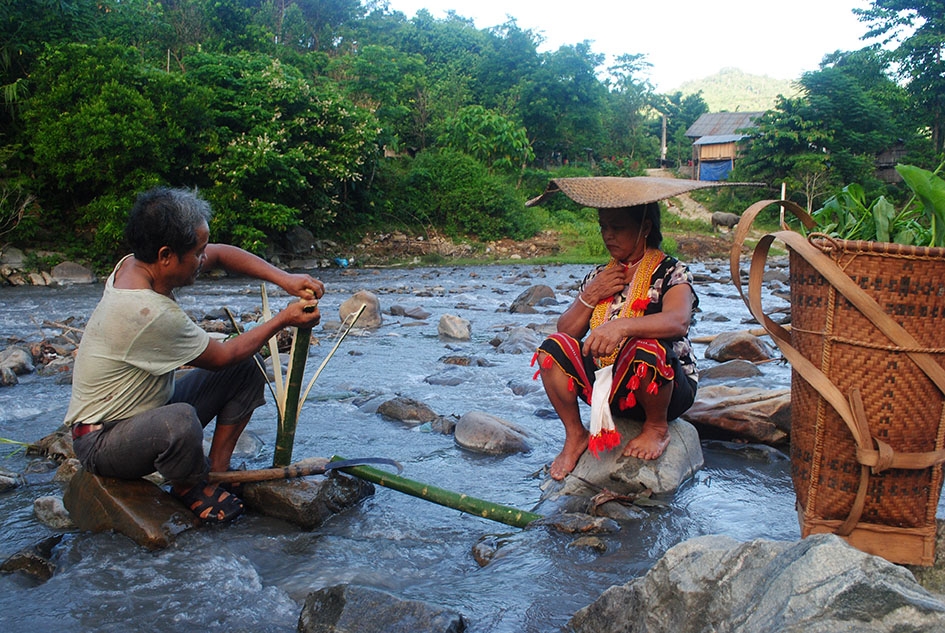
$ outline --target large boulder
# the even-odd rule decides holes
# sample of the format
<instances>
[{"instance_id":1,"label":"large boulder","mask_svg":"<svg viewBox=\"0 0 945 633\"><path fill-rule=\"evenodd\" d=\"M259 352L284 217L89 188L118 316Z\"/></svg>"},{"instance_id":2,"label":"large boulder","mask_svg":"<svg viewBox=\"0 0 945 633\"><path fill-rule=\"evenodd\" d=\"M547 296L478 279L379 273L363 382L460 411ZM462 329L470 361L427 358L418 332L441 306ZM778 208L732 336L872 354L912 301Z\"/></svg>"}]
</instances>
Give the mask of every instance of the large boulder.
<instances>
[{"instance_id":1,"label":"large boulder","mask_svg":"<svg viewBox=\"0 0 945 633\"><path fill-rule=\"evenodd\" d=\"M677 419L669 423L670 442L663 454L655 461L622 456L622 451L627 442L638 435L642 429L642 422L623 418L614 418L615 424L622 437L621 445L596 457L588 451L583 454L570 476L562 482L556 482L550 479L543 483L542 501L554 501L565 495L594 496L603 488L618 494L632 495L648 489L655 494L671 493L703 466L704 462L699 436L695 428L686 421Z\"/></svg>"},{"instance_id":2,"label":"large boulder","mask_svg":"<svg viewBox=\"0 0 945 633\"><path fill-rule=\"evenodd\" d=\"M442 315L438 324L438 334L441 338L464 341L471 340L471 325L470 321L459 316L448 314Z\"/></svg>"},{"instance_id":3,"label":"large boulder","mask_svg":"<svg viewBox=\"0 0 945 633\"><path fill-rule=\"evenodd\" d=\"M513 302L510 307L510 313L532 314L537 312L534 306L540 303L544 303L549 301L553 302L555 298L555 293L548 285L539 284L530 287L519 295Z\"/></svg>"},{"instance_id":4,"label":"large boulder","mask_svg":"<svg viewBox=\"0 0 945 633\"><path fill-rule=\"evenodd\" d=\"M735 359L741 359L755 362L771 360L774 356L774 351L771 345L749 332L743 331L736 332L725 332L718 335L707 347L704 353L705 358L723 362Z\"/></svg>"},{"instance_id":5,"label":"large boulder","mask_svg":"<svg viewBox=\"0 0 945 633\"><path fill-rule=\"evenodd\" d=\"M352 507L365 498L374 494L374 485L362 480L337 474L326 477L321 476L267 481L243 485L239 493L247 508L264 515L287 521L308 530L318 527L331 517Z\"/></svg>"},{"instance_id":6,"label":"large boulder","mask_svg":"<svg viewBox=\"0 0 945 633\"><path fill-rule=\"evenodd\" d=\"M493 415L480 411L470 411L462 416L457 422L454 431L454 439L457 445L472 451L488 454L507 454L519 452L527 452L531 449L526 439L531 435L528 431L521 427Z\"/></svg>"},{"instance_id":7,"label":"large boulder","mask_svg":"<svg viewBox=\"0 0 945 633\"><path fill-rule=\"evenodd\" d=\"M945 630L945 604L918 585L909 570L853 548L835 535L819 535L795 542L753 541L742 544L728 537L715 535L696 538L672 547L644 577L607 589L594 603L576 612L566 629L574 633L843 633L937 633Z\"/></svg>"},{"instance_id":8,"label":"large boulder","mask_svg":"<svg viewBox=\"0 0 945 633\"><path fill-rule=\"evenodd\" d=\"M518 327L510 329L504 336L498 337L502 339L496 346L497 353L514 354L526 354L530 355L534 354L538 347L542 342L543 338L540 334L530 327Z\"/></svg>"},{"instance_id":9,"label":"large boulder","mask_svg":"<svg viewBox=\"0 0 945 633\"><path fill-rule=\"evenodd\" d=\"M383 318L378 297L372 292L365 290L360 290L343 302L339 308L339 316L343 322L350 316L360 310L362 305L366 307L354 326L358 328L373 329L380 327L383 322Z\"/></svg>"},{"instance_id":10,"label":"large boulder","mask_svg":"<svg viewBox=\"0 0 945 633\"><path fill-rule=\"evenodd\" d=\"M768 389L753 387L734 387L718 384L712 384L699 388L695 402L683 415L684 419L699 427L703 426L720 431L725 435L771 445L780 445L788 440L790 429L791 395L790 389Z\"/></svg>"},{"instance_id":11,"label":"large boulder","mask_svg":"<svg viewBox=\"0 0 945 633\"><path fill-rule=\"evenodd\" d=\"M431 422L439 417L429 406L422 402L406 397L398 396L380 404L376 411L384 417L414 425L418 425L427 422Z\"/></svg>"},{"instance_id":12,"label":"large boulder","mask_svg":"<svg viewBox=\"0 0 945 633\"><path fill-rule=\"evenodd\" d=\"M93 272L88 268L74 262L67 261L59 264L54 267L51 272L51 280L59 284L88 284L95 283L97 280Z\"/></svg>"},{"instance_id":13,"label":"large boulder","mask_svg":"<svg viewBox=\"0 0 945 633\"><path fill-rule=\"evenodd\" d=\"M78 529L94 532L117 532L130 538L138 544L149 549L161 549L171 544L179 533L196 526L199 521L181 502L154 484L143 479L127 480L99 477L81 469L70 480L63 497L64 505Z\"/></svg>"},{"instance_id":14,"label":"large boulder","mask_svg":"<svg viewBox=\"0 0 945 633\"><path fill-rule=\"evenodd\" d=\"M29 351L17 346L11 346L0 351L0 367L5 368L9 368L15 375L23 375L32 373L35 369L32 356Z\"/></svg>"}]
</instances>

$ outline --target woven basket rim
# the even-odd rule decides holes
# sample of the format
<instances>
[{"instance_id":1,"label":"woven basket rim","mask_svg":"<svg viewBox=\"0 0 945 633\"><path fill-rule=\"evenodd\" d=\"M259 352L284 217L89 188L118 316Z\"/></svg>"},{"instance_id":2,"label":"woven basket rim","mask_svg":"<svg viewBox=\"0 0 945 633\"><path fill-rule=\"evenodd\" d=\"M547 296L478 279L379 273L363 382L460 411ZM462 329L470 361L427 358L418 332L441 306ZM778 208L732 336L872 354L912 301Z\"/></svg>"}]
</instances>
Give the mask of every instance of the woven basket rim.
<instances>
[{"instance_id":1,"label":"woven basket rim","mask_svg":"<svg viewBox=\"0 0 945 633\"><path fill-rule=\"evenodd\" d=\"M808 241L818 249L828 254L834 250L846 253L860 253L935 259L945 258L945 247L906 245L888 242L857 240L848 240L830 237L823 234L815 233L808 236Z\"/></svg>"}]
</instances>

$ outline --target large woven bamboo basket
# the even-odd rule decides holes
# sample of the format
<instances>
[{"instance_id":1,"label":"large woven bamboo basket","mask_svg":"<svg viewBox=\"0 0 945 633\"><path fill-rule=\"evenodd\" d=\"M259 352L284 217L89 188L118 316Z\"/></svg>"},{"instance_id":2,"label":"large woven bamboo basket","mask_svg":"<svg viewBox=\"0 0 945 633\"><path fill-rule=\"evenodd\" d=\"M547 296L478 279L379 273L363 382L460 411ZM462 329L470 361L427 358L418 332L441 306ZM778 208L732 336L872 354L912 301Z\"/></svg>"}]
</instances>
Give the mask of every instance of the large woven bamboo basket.
<instances>
[{"instance_id":1,"label":"large woven bamboo basket","mask_svg":"<svg viewBox=\"0 0 945 633\"><path fill-rule=\"evenodd\" d=\"M792 345L829 377L841 394L859 391L871 437L884 441L895 453L910 454L940 451L945 447L945 397L921 367L845 297L793 248L790 257ZM795 371L792 381L792 475L800 511L802 534L837 531L850 515L860 487L861 467L857 459L857 443L843 419L815 387ZM918 350L936 352L940 364L945 343L945 249L917 248L871 242L812 240L812 244L824 251L854 283L866 292L919 343ZM864 549L903 562L931 565L934 557L936 514L942 483L942 465L916 469L893 468L869 475L862 512L848 539Z\"/></svg>"},{"instance_id":2,"label":"large woven bamboo basket","mask_svg":"<svg viewBox=\"0 0 945 633\"><path fill-rule=\"evenodd\" d=\"M934 562L936 515L943 480L942 463L945 459L945 249L913 247L884 243L835 240L823 237L807 239L792 231L782 231L763 238L753 258L748 303L792 365L791 464L802 536L827 532L839 534L856 547L898 563L930 565ZM760 293L760 274L771 239L784 240L790 253L791 333L767 319L752 292Z\"/></svg>"}]
</instances>

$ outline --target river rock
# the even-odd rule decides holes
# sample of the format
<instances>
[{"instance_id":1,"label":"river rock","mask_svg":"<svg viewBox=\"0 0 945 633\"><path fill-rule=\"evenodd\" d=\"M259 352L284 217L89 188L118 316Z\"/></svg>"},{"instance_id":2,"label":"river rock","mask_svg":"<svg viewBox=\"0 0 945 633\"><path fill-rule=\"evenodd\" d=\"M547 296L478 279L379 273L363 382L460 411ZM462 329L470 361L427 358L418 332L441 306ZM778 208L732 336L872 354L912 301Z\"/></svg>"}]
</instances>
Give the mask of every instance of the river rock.
<instances>
[{"instance_id":1,"label":"river rock","mask_svg":"<svg viewBox=\"0 0 945 633\"><path fill-rule=\"evenodd\" d=\"M768 343L746 331L725 332L718 335L707 347L704 354L706 358L722 362L735 359L742 359L754 362L769 360L774 357L774 350Z\"/></svg>"},{"instance_id":2,"label":"river rock","mask_svg":"<svg viewBox=\"0 0 945 633\"><path fill-rule=\"evenodd\" d=\"M19 486L21 482L21 478L18 474L0 468L0 494Z\"/></svg>"},{"instance_id":3,"label":"river rock","mask_svg":"<svg viewBox=\"0 0 945 633\"><path fill-rule=\"evenodd\" d=\"M454 439L457 445L468 450L493 455L530 452L531 448L526 440L531 434L521 427L491 414L480 411L470 411L462 416L457 422L454 431Z\"/></svg>"},{"instance_id":4,"label":"river rock","mask_svg":"<svg viewBox=\"0 0 945 633\"><path fill-rule=\"evenodd\" d=\"M457 386L467 384L474 380L474 371L466 367L455 365L449 365L440 371L424 378L424 382L432 385L443 386Z\"/></svg>"},{"instance_id":5,"label":"river rock","mask_svg":"<svg viewBox=\"0 0 945 633\"><path fill-rule=\"evenodd\" d=\"M302 226L297 225L289 228L282 236L281 243L286 252L294 256L305 256L312 255L316 249L315 245L316 241L314 234L309 230Z\"/></svg>"},{"instance_id":6,"label":"river rock","mask_svg":"<svg viewBox=\"0 0 945 633\"><path fill-rule=\"evenodd\" d=\"M407 397L399 396L382 403L377 407L377 413L391 419L415 425L436 420L438 416L431 408L424 403Z\"/></svg>"},{"instance_id":7,"label":"river rock","mask_svg":"<svg viewBox=\"0 0 945 633\"><path fill-rule=\"evenodd\" d=\"M546 285L539 284L530 287L519 295L512 303L509 311L513 313L532 314L537 312L533 307L544 299L554 299L555 295L553 289Z\"/></svg>"},{"instance_id":8,"label":"river rock","mask_svg":"<svg viewBox=\"0 0 945 633\"><path fill-rule=\"evenodd\" d=\"M466 624L461 614L448 609L417 600L404 600L384 591L355 585L342 584L321 589L308 595L299 618L297 633L460 633L466 630Z\"/></svg>"},{"instance_id":9,"label":"river rock","mask_svg":"<svg viewBox=\"0 0 945 633\"><path fill-rule=\"evenodd\" d=\"M33 507L34 516L43 524L53 529L74 529L75 525L65 507L61 498L56 496L43 496L34 500Z\"/></svg>"},{"instance_id":10,"label":"river rock","mask_svg":"<svg viewBox=\"0 0 945 633\"><path fill-rule=\"evenodd\" d=\"M53 479L56 483L67 484L78 472L81 468L81 463L76 457L64 459L57 469Z\"/></svg>"},{"instance_id":11,"label":"river rock","mask_svg":"<svg viewBox=\"0 0 945 633\"><path fill-rule=\"evenodd\" d=\"M534 330L527 327L517 327L510 330L501 342L496 347L497 353L514 354L534 354L544 338Z\"/></svg>"},{"instance_id":12,"label":"river rock","mask_svg":"<svg viewBox=\"0 0 945 633\"><path fill-rule=\"evenodd\" d=\"M320 476L269 481L243 485L239 494L248 508L258 513L290 522L307 530L316 529L332 516L348 509L374 493L375 489L372 483L335 473L327 477Z\"/></svg>"},{"instance_id":13,"label":"river rock","mask_svg":"<svg viewBox=\"0 0 945 633\"><path fill-rule=\"evenodd\" d=\"M57 265L52 269L51 274L53 281L59 284L90 284L96 282L96 278L93 272L86 267L74 262L66 261Z\"/></svg>"},{"instance_id":14,"label":"river rock","mask_svg":"<svg viewBox=\"0 0 945 633\"><path fill-rule=\"evenodd\" d=\"M698 433L692 425L684 420L677 419L669 423L670 442L663 454L655 461L622 456L622 451L627 442L638 435L642 429L642 423L635 420L615 417L614 421L622 439L620 446L610 451L600 453L599 459L587 450L579 460L571 475L561 482L549 479L542 484L542 501L558 500L565 495L592 496L604 488L618 494L635 494L647 489L656 494L671 493L703 466L704 461Z\"/></svg>"},{"instance_id":15,"label":"river rock","mask_svg":"<svg viewBox=\"0 0 945 633\"><path fill-rule=\"evenodd\" d=\"M441 315L438 325L438 335L443 338L466 341L471 340L471 322L459 316L448 314Z\"/></svg>"},{"instance_id":16,"label":"river rock","mask_svg":"<svg viewBox=\"0 0 945 633\"><path fill-rule=\"evenodd\" d=\"M34 444L39 453L61 464L65 461L76 457L69 428L63 425L55 431L43 437Z\"/></svg>"},{"instance_id":17,"label":"river rock","mask_svg":"<svg viewBox=\"0 0 945 633\"><path fill-rule=\"evenodd\" d=\"M449 355L439 358L439 361L445 364L466 367L472 366L481 367L490 367L496 364L481 356Z\"/></svg>"},{"instance_id":18,"label":"river rock","mask_svg":"<svg viewBox=\"0 0 945 633\"><path fill-rule=\"evenodd\" d=\"M535 521L531 525L539 525L551 527L562 533L571 534L588 534L615 533L620 530L619 523L612 518L600 516L594 516L581 512L556 512Z\"/></svg>"},{"instance_id":19,"label":"river rock","mask_svg":"<svg viewBox=\"0 0 945 633\"><path fill-rule=\"evenodd\" d=\"M713 381L739 380L745 378L755 378L763 375L762 371L753 363L749 361L741 359L732 359L700 370L699 375L699 382L700 388L708 382Z\"/></svg>"},{"instance_id":20,"label":"river rock","mask_svg":"<svg viewBox=\"0 0 945 633\"><path fill-rule=\"evenodd\" d=\"M683 418L693 424L723 430L725 434L765 444L778 445L787 441L790 431L791 399L790 389L768 389L752 387L734 387L716 384L699 387L694 405L683 414Z\"/></svg>"},{"instance_id":21,"label":"river rock","mask_svg":"<svg viewBox=\"0 0 945 633\"><path fill-rule=\"evenodd\" d=\"M0 366L0 386L12 386L17 385L19 381L15 372L11 368L4 366Z\"/></svg>"},{"instance_id":22,"label":"river rock","mask_svg":"<svg viewBox=\"0 0 945 633\"><path fill-rule=\"evenodd\" d=\"M29 374L35 371L32 354L27 350L17 346L10 346L0 352L0 367L9 368L15 375L24 375Z\"/></svg>"},{"instance_id":23,"label":"river rock","mask_svg":"<svg viewBox=\"0 0 945 633\"><path fill-rule=\"evenodd\" d=\"M0 264L8 265L13 268L18 268L23 266L26 260L26 256L21 249L14 247L5 247L0 250Z\"/></svg>"},{"instance_id":24,"label":"river rock","mask_svg":"<svg viewBox=\"0 0 945 633\"><path fill-rule=\"evenodd\" d=\"M55 377L65 382L60 384L66 384L71 383L74 366L74 357L62 357L54 358L44 365L42 365L37 369L37 373L41 376L48 377Z\"/></svg>"},{"instance_id":25,"label":"river rock","mask_svg":"<svg viewBox=\"0 0 945 633\"><path fill-rule=\"evenodd\" d=\"M576 612L566 628L574 633L768 633L891 633L896 632L929 633L945 631L945 604L920 587L908 570L853 548L835 535L816 535L795 543L757 540L742 544L728 537L715 535L695 538L672 547L647 574L624 585L610 587L594 603Z\"/></svg>"},{"instance_id":26,"label":"river rock","mask_svg":"<svg viewBox=\"0 0 945 633\"><path fill-rule=\"evenodd\" d=\"M41 583L50 579L55 573L56 565L52 562L53 550L62 540L63 534L58 534L47 538L35 545L21 550L4 561L0 566L0 573L21 573L31 577Z\"/></svg>"},{"instance_id":27,"label":"river rock","mask_svg":"<svg viewBox=\"0 0 945 633\"><path fill-rule=\"evenodd\" d=\"M543 390L542 384L538 380L524 379L513 379L507 383L507 387L514 395L523 396Z\"/></svg>"},{"instance_id":28,"label":"river rock","mask_svg":"<svg viewBox=\"0 0 945 633\"><path fill-rule=\"evenodd\" d=\"M400 305L392 305L389 312L393 316L404 316L418 320L424 320L430 317L431 313L420 307L414 307L406 308Z\"/></svg>"},{"instance_id":29,"label":"river rock","mask_svg":"<svg viewBox=\"0 0 945 633\"><path fill-rule=\"evenodd\" d=\"M343 302L339 308L339 315L343 323L350 315L360 310L362 305L366 306L364 311L358 319L356 328L373 329L380 327L383 322L383 317L381 312L379 298L373 293L366 290L359 290L351 297Z\"/></svg>"},{"instance_id":30,"label":"river rock","mask_svg":"<svg viewBox=\"0 0 945 633\"><path fill-rule=\"evenodd\" d=\"M80 469L66 487L62 501L78 529L94 532L114 531L130 538L138 544L149 549L162 549L171 544L179 533L197 526L198 520L181 502L159 487L143 479L127 480L100 477Z\"/></svg>"}]
</instances>

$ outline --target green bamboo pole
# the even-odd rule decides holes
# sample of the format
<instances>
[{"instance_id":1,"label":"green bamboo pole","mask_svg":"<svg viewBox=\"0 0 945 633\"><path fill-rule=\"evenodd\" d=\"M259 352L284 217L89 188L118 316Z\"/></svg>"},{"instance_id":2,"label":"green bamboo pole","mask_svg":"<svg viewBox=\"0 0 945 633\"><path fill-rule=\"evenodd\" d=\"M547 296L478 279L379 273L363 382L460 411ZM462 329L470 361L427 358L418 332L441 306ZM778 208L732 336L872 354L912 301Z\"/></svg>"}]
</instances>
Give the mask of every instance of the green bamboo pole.
<instances>
[{"instance_id":1,"label":"green bamboo pole","mask_svg":"<svg viewBox=\"0 0 945 633\"><path fill-rule=\"evenodd\" d=\"M300 396L311 337L312 328L299 328L296 333L287 380L283 413L281 423L278 430L274 454L273 467L280 468L290 466L295 434L297 426L300 403ZM274 371L280 371L280 368L274 366Z\"/></svg>"},{"instance_id":2,"label":"green bamboo pole","mask_svg":"<svg viewBox=\"0 0 945 633\"><path fill-rule=\"evenodd\" d=\"M533 521L544 518L540 515L490 502L415 481L368 466L354 466L338 470L361 479L448 507L473 515L499 522L515 527L523 528ZM330 461L337 461L344 458L333 456Z\"/></svg>"}]
</instances>

